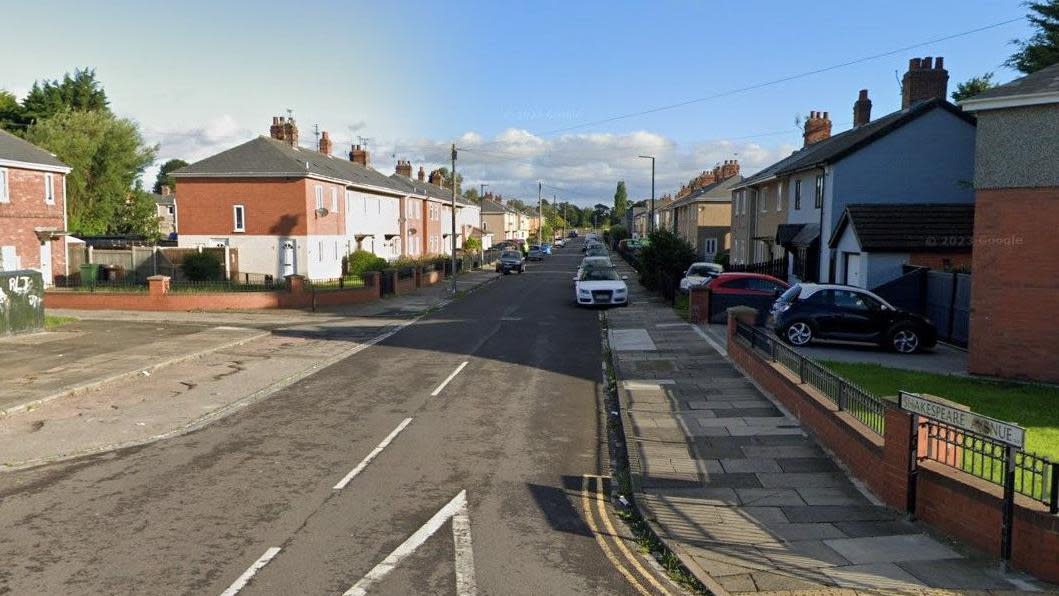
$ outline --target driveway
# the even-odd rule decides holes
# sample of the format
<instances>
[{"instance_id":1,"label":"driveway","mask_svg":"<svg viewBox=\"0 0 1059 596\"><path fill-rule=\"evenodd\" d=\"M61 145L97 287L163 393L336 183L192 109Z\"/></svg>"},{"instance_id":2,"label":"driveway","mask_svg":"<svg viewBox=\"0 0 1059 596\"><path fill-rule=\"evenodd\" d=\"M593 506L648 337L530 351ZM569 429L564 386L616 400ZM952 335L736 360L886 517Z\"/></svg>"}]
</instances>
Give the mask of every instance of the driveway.
<instances>
[{"instance_id":1,"label":"driveway","mask_svg":"<svg viewBox=\"0 0 1059 596\"><path fill-rule=\"evenodd\" d=\"M886 350L877 346L844 342L817 342L808 347L796 349L800 353L816 361L826 360L842 362L855 362L872 363L887 367L943 374L966 375L968 354L964 351L945 344L938 344L934 349L914 354L902 354ZM710 324L707 330L710 336L721 345L725 344L726 325L721 324Z\"/></svg>"}]
</instances>

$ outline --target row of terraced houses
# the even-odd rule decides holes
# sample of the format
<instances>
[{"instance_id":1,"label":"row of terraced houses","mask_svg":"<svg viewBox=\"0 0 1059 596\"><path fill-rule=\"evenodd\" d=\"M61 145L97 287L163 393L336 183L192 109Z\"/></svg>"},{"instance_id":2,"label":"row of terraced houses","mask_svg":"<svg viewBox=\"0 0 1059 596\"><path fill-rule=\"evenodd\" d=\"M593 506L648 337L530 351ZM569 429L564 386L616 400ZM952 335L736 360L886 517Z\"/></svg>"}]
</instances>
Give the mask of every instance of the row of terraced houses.
<instances>
[{"instance_id":1,"label":"row of terraced houses","mask_svg":"<svg viewBox=\"0 0 1059 596\"><path fill-rule=\"evenodd\" d=\"M712 261L726 254L733 269L766 271L792 282L841 283L874 290L890 299L911 292L925 310L935 301L947 302L948 320L936 322L970 350L971 373L1059 382L1059 326L1040 314L1059 310L1059 87L1059 64L955 104L947 100L949 77L942 57L912 58L902 78L901 109L873 118L869 89L860 90L853 101L852 128L833 134L830 112L813 110L805 121L802 148L744 178L734 159L695 177L675 195L656 200L654 225L675 231L693 245L701 260ZM634 233L646 234L651 215L648 207L630 209L629 222Z\"/></svg>"}]
</instances>

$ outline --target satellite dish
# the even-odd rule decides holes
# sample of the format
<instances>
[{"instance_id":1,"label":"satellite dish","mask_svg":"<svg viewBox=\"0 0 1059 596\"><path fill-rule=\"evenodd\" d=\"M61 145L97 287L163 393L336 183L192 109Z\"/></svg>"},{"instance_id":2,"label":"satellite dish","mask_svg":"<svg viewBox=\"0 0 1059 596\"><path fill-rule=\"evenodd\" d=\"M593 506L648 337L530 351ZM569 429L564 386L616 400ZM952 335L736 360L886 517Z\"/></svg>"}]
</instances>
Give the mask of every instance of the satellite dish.
<instances>
[{"instance_id":1,"label":"satellite dish","mask_svg":"<svg viewBox=\"0 0 1059 596\"><path fill-rule=\"evenodd\" d=\"M315 212L318 217L325 217L329 214L329 210L326 208L323 207L316 209Z\"/></svg>"}]
</instances>

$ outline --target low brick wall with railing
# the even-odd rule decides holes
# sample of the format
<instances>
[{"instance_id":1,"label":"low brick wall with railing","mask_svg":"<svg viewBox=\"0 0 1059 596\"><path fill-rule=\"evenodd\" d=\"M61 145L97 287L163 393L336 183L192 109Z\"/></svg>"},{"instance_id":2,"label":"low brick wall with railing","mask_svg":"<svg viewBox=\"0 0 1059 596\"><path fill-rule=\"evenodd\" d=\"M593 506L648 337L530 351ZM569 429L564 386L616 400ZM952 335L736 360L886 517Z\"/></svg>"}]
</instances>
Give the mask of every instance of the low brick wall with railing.
<instances>
[{"instance_id":1,"label":"low brick wall with railing","mask_svg":"<svg viewBox=\"0 0 1059 596\"><path fill-rule=\"evenodd\" d=\"M987 440L963 431L954 432L932 419L920 418L919 427L914 427L915 418L892 402L866 392L801 355L769 333L738 320L735 311L728 318L728 354L734 363L793 414L810 432L887 505L999 558L1001 554L1004 489L996 471L1006 462ZM1056 464L1019 450L1015 459L1016 474L1010 564L1047 581L1059 582L1059 476ZM911 479L913 466L917 469L913 486Z\"/></svg>"},{"instance_id":2,"label":"low brick wall with railing","mask_svg":"<svg viewBox=\"0 0 1059 596\"><path fill-rule=\"evenodd\" d=\"M185 282L175 283L167 276L148 277L146 286L134 285L111 285L103 284L79 287L56 288L46 291L44 300L46 308L90 310L188 311L193 310L242 310L287 308L294 309L314 309L318 307L359 304L380 299L381 286L378 272L371 272L360 278L310 281L301 276L289 276L278 283L245 284L238 281Z\"/></svg>"}]
</instances>

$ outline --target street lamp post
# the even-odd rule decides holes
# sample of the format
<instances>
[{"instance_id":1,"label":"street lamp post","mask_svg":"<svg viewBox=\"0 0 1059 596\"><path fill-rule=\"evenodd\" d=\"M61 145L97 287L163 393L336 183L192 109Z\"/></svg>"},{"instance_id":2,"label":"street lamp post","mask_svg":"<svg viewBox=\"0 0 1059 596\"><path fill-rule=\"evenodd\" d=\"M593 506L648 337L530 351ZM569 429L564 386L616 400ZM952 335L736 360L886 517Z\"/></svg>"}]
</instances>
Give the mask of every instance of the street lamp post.
<instances>
[{"instance_id":1,"label":"street lamp post","mask_svg":"<svg viewBox=\"0 0 1059 596\"><path fill-rule=\"evenodd\" d=\"M650 214L648 233L653 232L655 227L655 156L651 156L639 155L638 157L651 160L652 164L651 177L651 191Z\"/></svg>"}]
</instances>

